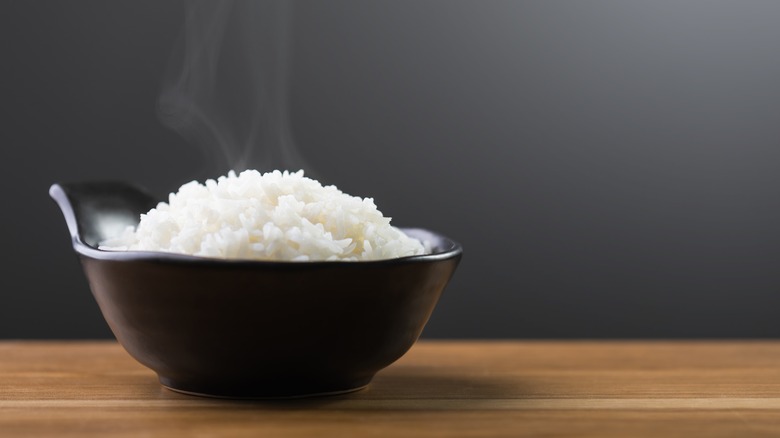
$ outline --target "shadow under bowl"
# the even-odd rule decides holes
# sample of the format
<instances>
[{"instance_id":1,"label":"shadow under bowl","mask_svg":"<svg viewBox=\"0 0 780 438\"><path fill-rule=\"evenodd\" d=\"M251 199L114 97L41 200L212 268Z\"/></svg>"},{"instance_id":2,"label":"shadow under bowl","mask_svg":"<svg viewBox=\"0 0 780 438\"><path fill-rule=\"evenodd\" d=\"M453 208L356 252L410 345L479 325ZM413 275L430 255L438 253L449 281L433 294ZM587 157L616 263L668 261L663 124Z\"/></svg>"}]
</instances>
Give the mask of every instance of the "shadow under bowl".
<instances>
[{"instance_id":1,"label":"shadow under bowl","mask_svg":"<svg viewBox=\"0 0 780 438\"><path fill-rule=\"evenodd\" d=\"M139 221L139 216L158 204L155 198L132 186L116 182L54 184L49 192L62 210L91 289L103 315L118 341L135 359L156 372L162 385L184 393L233 398L285 398L348 392L366 386L377 372L400 358L417 340L462 256L461 245L441 235L421 229L403 229L408 235L431 242L432 254L379 261L359 262L286 262L223 260L158 252L97 250L98 242Z\"/></svg>"}]
</instances>

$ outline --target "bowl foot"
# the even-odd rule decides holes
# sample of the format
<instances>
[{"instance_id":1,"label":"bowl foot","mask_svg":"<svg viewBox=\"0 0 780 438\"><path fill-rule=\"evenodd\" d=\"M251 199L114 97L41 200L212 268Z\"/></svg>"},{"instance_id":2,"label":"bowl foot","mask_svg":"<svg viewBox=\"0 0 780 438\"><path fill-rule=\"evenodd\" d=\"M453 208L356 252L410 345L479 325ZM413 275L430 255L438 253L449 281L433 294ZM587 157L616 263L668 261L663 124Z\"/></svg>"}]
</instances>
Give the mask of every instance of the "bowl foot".
<instances>
[{"instance_id":1,"label":"bowl foot","mask_svg":"<svg viewBox=\"0 0 780 438\"><path fill-rule=\"evenodd\" d=\"M250 385L239 389L190 384L165 377L159 376L160 383L167 389L179 393L195 396L223 399L266 400L279 400L331 396L354 392L366 388L370 382L371 378L356 381L341 385L331 385L316 387L307 390L292 386L288 388L280 388L278 384L271 388Z\"/></svg>"}]
</instances>

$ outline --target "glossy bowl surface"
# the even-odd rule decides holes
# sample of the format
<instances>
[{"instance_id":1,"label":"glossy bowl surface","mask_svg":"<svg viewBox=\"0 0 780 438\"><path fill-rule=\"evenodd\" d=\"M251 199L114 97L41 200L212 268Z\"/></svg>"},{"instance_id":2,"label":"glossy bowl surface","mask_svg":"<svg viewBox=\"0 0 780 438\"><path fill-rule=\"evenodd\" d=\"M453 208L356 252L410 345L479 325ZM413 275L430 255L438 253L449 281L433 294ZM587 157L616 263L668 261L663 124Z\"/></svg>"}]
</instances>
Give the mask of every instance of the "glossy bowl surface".
<instances>
[{"instance_id":1,"label":"glossy bowl surface","mask_svg":"<svg viewBox=\"0 0 780 438\"><path fill-rule=\"evenodd\" d=\"M432 242L432 254L371 262L277 262L224 260L157 252L98 250L96 244L127 226L137 224L140 215L156 205L155 198L128 184L113 182L54 184L49 193L61 208L93 294L107 322L119 342L136 360L155 371L163 385L179 392L220 397L251 398L294 397L347 392L365 387L376 373L399 358L416 342L463 253L459 244L439 234L421 229L403 229L407 234Z\"/></svg>"}]
</instances>

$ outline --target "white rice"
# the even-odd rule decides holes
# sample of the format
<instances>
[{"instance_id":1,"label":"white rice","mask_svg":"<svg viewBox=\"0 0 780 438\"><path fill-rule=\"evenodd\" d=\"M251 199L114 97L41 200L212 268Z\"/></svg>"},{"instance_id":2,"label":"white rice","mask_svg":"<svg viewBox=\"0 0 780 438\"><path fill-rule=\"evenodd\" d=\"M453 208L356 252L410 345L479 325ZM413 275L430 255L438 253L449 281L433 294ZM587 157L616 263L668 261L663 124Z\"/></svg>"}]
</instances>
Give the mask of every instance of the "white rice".
<instances>
[{"instance_id":1,"label":"white rice","mask_svg":"<svg viewBox=\"0 0 780 438\"><path fill-rule=\"evenodd\" d=\"M317 181L303 176L303 170L294 173L275 171L263 174L253 170L248 170L237 175L232 171L216 180L206 180L205 185L194 181L183 185L178 192L170 194L168 203L162 202L142 216L137 228L129 227L120 235L101 242L100 250L126 250L157 251L226 259L305 261L353 261L386 259L425 254L424 244L390 225L391 219L383 216L371 199L347 195L333 186L323 186Z\"/></svg>"}]
</instances>

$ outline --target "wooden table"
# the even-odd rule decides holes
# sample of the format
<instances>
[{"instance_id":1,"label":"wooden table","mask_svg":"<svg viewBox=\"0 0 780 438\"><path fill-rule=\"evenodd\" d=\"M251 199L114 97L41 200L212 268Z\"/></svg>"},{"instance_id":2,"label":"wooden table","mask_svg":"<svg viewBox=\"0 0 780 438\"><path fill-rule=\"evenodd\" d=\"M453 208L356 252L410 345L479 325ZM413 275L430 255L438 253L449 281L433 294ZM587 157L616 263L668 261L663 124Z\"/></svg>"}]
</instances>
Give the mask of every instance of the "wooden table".
<instances>
[{"instance_id":1,"label":"wooden table","mask_svg":"<svg viewBox=\"0 0 780 438\"><path fill-rule=\"evenodd\" d=\"M421 342L395 364L380 373L367 389L346 396L278 402L241 402L209 399L178 394L160 387L153 373L138 364L114 342L4 342L0 342L0 436L297 436L304 437L397 436L477 436L712 437L780 436L780 341L696 342L601 341Z\"/></svg>"}]
</instances>

